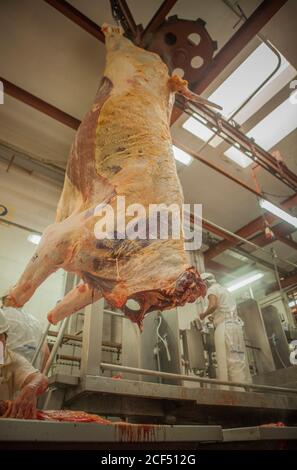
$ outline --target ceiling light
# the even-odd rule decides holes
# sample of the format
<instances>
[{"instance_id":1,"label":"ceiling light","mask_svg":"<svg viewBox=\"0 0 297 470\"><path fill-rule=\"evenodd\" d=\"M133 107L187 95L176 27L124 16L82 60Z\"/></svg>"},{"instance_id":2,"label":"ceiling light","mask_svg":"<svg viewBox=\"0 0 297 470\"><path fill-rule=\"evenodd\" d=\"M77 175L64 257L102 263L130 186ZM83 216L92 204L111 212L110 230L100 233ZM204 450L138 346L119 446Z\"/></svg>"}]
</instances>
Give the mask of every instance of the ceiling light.
<instances>
[{"instance_id":1,"label":"ceiling light","mask_svg":"<svg viewBox=\"0 0 297 470\"><path fill-rule=\"evenodd\" d=\"M187 153L174 145L173 144L173 148L174 158L181 163L187 166L189 166L192 162L192 157Z\"/></svg>"},{"instance_id":2,"label":"ceiling light","mask_svg":"<svg viewBox=\"0 0 297 470\"><path fill-rule=\"evenodd\" d=\"M33 233L31 233L27 238L28 241L36 245L38 245L41 239L41 235Z\"/></svg>"},{"instance_id":3,"label":"ceiling light","mask_svg":"<svg viewBox=\"0 0 297 470\"><path fill-rule=\"evenodd\" d=\"M292 225L297 228L297 217L295 217L276 206L270 202L266 200L260 199L259 202L260 206L264 209L268 211Z\"/></svg>"},{"instance_id":4,"label":"ceiling light","mask_svg":"<svg viewBox=\"0 0 297 470\"><path fill-rule=\"evenodd\" d=\"M192 117L189 117L185 122L182 127L197 137L201 138L204 142L211 138L214 134L214 132L212 131L205 125L196 119Z\"/></svg>"},{"instance_id":5,"label":"ceiling light","mask_svg":"<svg viewBox=\"0 0 297 470\"><path fill-rule=\"evenodd\" d=\"M261 44L239 66L211 95L208 99L219 104L223 107L223 114L228 118L265 80L270 75L277 65L277 58L274 52L265 44ZM295 69L286 59L281 53L281 64L278 70L236 117L236 121L241 124L257 111L270 99L291 80L295 77L296 73Z\"/></svg>"},{"instance_id":6,"label":"ceiling light","mask_svg":"<svg viewBox=\"0 0 297 470\"><path fill-rule=\"evenodd\" d=\"M232 292L250 284L258 280L264 276L264 274L262 273L257 273L249 277L236 282L236 283L230 285L227 289L230 292Z\"/></svg>"},{"instance_id":7,"label":"ceiling light","mask_svg":"<svg viewBox=\"0 0 297 470\"><path fill-rule=\"evenodd\" d=\"M241 151L234 147L230 147L224 154L225 155L230 159L236 163L243 168L246 168L253 163L253 160L247 156Z\"/></svg>"},{"instance_id":8,"label":"ceiling light","mask_svg":"<svg viewBox=\"0 0 297 470\"><path fill-rule=\"evenodd\" d=\"M297 301L296 300L292 300L294 301L291 301L288 303L289 307L293 307L297 306Z\"/></svg>"},{"instance_id":9,"label":"ceiling light","mask_svg":"<svg viewBox=\"0 0 297 470\"><path fill-rule=\"evenodd\" d=\"M273 147L285 137L297 128L297 106L292 105L289 98L283 102L246 134L250 138L251 138L260 146L267 151ZM232 145L224 154L244 168L248 166L252 163L252 160L243 153Z\"/></svg>"},{"instance_id":10,"label":"ceiling light","mask_svg":"<svg viewBox=\"0 0 297 470\"><path fill-rule=\"evenodd\" d=\"M260 86L276 67L277 59L273 51L265 44L261 44L227 78L207 99L219 104L223 109L223 115L228 119L256 89ZM280 52L281 64L278 70L271 78L245 106L236 116L236 120L238 124L242 124L254 114L296 76L296 70L286 59ZM190 132L204 141L206 141L214 135L208 128L193 118L188 118L182 126ZM210 145L215 147L221 143L222 139L217 136L211 140ZM248 161L244 161L243 168L249 165Z\"/></svg>"},{"instance_id":11,"label":"ceiling light","mask_svg":"<svg viewBox=\"0 0 297 470\"><path fill-rule=\"evenodd\" d=\"M245 256L235 251L230 250L226 250L225 253L232 257L241 261L248 262L249 262L249 259Z\"/></svg>"}]
</instances>

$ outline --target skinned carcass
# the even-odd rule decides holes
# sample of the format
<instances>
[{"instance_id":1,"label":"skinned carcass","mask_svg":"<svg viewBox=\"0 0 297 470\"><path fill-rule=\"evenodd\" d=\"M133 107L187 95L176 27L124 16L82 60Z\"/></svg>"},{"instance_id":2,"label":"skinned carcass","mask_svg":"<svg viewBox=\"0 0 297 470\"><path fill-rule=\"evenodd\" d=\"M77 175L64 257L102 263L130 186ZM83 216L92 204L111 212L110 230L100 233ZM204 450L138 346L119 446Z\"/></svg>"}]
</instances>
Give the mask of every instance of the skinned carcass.
<instances>
[{"instance_id":1,"label":"skinned carcass","mask_svg":"<svg viewBox=\"0 0 297 470\"><path fill-rule=\"evenodd\" d=\"M185 250L182 228L178 238L169 235L166 240L158 236L151 239L146 231L146 237L129 237L115 225L105 238L96 236L96 225L100 219L98 207L108 215L111 209L119 217L118 197L125 198L126 207L133 208L136 203L146 210L153 204L175 205L181 209L183 198L174 160L169 126L175 91L181 93L188 98L203 102L202 98L195 96L187 89L186 82L178 78L169 76L167 67L157 55L137 47L120 34L119 28L105 26L107 56L105 73L91 108L79 126L70 152L62 195L58 206L56 222L47 228L36 251L18 282L3 299L4 305L20 307L29 300L38 286L52 273L60 268L79 275L83 282L70 292L48 315L49 322L55 323L104 296L113 307L122 309L130 318L141 326L145 313L155 310L163 310L195 301L204 291L204 286L197 271L189 263L188 254ZM129 225L133 214L124 213L125 226ZM132 310L129 306L129 299L136 301L137 308ZM145 215L138 222L147 220Z\"/></svg>"}]
</instances>

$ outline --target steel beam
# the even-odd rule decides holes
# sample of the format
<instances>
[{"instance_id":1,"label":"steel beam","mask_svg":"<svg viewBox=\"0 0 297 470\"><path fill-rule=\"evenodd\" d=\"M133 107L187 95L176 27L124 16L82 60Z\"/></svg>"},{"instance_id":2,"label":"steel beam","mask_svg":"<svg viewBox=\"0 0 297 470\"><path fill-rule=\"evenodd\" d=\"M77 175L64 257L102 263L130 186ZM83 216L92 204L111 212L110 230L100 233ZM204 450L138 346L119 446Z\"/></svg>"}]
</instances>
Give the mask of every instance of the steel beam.
<instances>
[{"instance_id":1,"label":"steel beam","mask_svg":"<svg viewBox=\"0 0 297 470\"><path fill-rule=\"evenodd\" d=\"M69 127L75 130L79 127L80 121L68 114L52 105L37 97L25 90L10 82L2 77L0 78L3 84L4 94L7 94L32 107L56 120Z\"/></svg>"},{"instance_id":2,"label":"steel beam","mask_svg":"<svg viewBox=\"0 0 297 470\"><path fill-rule=\"evenodd\" d=\"M69 19L100 41L104 43L105 39L104 35L101 30L101 27L91 20L70 4L64 0L44 0L45 2L53 7Z\"/></svg>"},{"instance_id":3,"label":"steel beam","mask_svg":"<svg viewBox=\"0 0 297 470\"><path fill-rule=\"evenodd\" d=\"M261 247L266 246L273 242L276 238L281 237L285 238L296 231L296 228L283 222L279 223L279 224L272 227L272 230L275 236L275 238L271 239L267 239L264 233L259 234L249 239Z\"/></svg>"},{"instance_id":4,"label":"steel beam","mask_svg":"<svg viewBox=\"0 0 297 470\"><path fill-rule=\"evenodd\" d=\"M249 223L243 227L236 231L236 235L238 235L244 238L247 238L259 231L264 232L264 223L263 218L264 217L260 216ZM220 242L205 252L204 254L207 259L211 259L217 256L227 249L238 244L239 243L235 241L227 240L225 236L225 240ZM297 206L297 194L295 194L279 204L281 208L285 210ZM277 217L272 214L266 214L265 218L269 224L277 220Z\"/></svg>"},{"instance_id":5,"label":"steel beam","mask_svg":"<svg viewBox=\"0 0 297 470\"><path fill-rule=\"evenodd\" d=\"M207 159L198 154L187 146L179 142L177 143L176 141L176 144L180 149L185 151L195 159L199 161L207 166L213 170L219 173L232 181L248 191L257 197L262 197L260 198L265 199L260 192L259 192L255 189L249 186L243 181L239 179L234 176L213 163L208 160L210 159Z\"/></svg>"},{"instance_id":6,"label":"steel beam","mask_svg":"<svg viewBox=\"0 0 297 470\"><path fill-rule=\"evenodd\" d=\"M206 69L201 79L193 91L198 94L201 94L210 84L231 62L243 49L280 9L288 0L264 0L240 28L220 50L216 55L210 65ZM183 112L175 107L172 114L171 124L174 123Z\"/></svg>"},{"instance_id":7,"label":"steel beam","mask_svg":"<svg viewBox=\"0 0 297 470\"><path fill-rule=\"evenodd\" d=\"M165 0L161 5L153 17L150 21L145 29L142 34L142 44L144 45L149 38L161 25L164 21L165 21L166 17L175 4L176 4L177 0Z\"/></svg>"},{"instance_id":8,"label":"steel beam","mask_svg":"<svg viewBox=\"0 0 297 470\"><path fill-rule=\"evenodd\" d=\"M239 149L259 166L270 173L293 191L297 192L297 175L293 172L285 165L279 165L276 158L242 132L240 128L235 126L226 119L219 115L213 110L199 104L195 104L187 103L183 108L187 114L200 122L198 117L196 115L200 116L206 121L209 128L216 131L219 137L221 132L225 137L223 138L232 146L237 144ZM184 149L194 157L203 160L200 156L196 155L195 152ZM180 106L180 101L177 101L177 105ZM259 194L259 190L254 192ZM265 199L262 195L259 196Z\"/></svg>"},{"instance_id":9,"label":"steel beam","mask_svg":"<svg viewBox=\"0 0 297 470\"><path fill-rule=\"evenodd\" d=\"M286 288L297 286L297 275L296 273L283 278L282 279L281 277L280 282L282 289L288 289ZM274 284L269 285L265 291L265 294L268 295L272 293L280 290L279 284L278 283L274 283Z\"/></svg>"}]
</instances>

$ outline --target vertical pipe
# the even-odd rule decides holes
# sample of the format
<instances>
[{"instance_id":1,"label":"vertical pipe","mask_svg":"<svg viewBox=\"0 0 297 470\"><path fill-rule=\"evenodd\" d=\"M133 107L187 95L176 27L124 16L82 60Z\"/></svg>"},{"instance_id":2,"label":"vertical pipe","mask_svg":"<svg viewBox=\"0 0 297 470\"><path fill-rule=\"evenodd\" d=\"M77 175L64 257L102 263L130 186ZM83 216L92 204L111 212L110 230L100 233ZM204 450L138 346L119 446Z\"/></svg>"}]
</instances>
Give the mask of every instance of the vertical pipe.
<instances>
[{"instance_id":1,"label":"vertical pipe","mask_svg":"<svg viewBox=\"0 0 297 470\"><path fill-rule=\"evenodd\" d=\"M58 335L51 352L49 357L43 370L44 375L48 375L48 373L56 356L58 350L62 343L64 334L67 326L68 325L69 317L67 317L61 323Z\"/></svg>"},{"instance_id":2,"label":"vertical pipe","mask_svg":"<svg viewBox=\"0 0 297 470\"><path fill-rule=\"evenodd\" d=\"M37 359L45 342L47 338L48 333L51 325L52 324L48 323L46 328L42 336L36 349L33 357L31 361L31 363L34 367L35 366Z\"/></svg>"}]
</instances>

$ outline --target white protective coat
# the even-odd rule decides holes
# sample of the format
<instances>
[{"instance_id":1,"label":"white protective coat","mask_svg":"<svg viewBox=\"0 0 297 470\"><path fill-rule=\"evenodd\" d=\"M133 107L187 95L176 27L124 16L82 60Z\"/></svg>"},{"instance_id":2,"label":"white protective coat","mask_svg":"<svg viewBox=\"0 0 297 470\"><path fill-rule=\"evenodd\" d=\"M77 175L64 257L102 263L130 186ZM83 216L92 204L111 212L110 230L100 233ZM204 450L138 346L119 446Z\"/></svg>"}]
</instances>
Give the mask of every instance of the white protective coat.
<instances>
[{"instance_id":1,"label":"white protective coat","mask_svg":"<svg viewBox=\"0 0 297 470\"><path fill-rule=\"evenodd\" d=\"M4 307L1 311L3 312L9 325L7 342L7 346L10 350L18 353L24 357L30 362L31 362L42 335L42 328L38 320L31 315L19 309L8 307Z\"/></svg>"},{"instance_id":2,"label":"white protective coat","mask_svg":"<svg viewBox=\"0 0 297 470\"><path fill-rule=\"evenodd\" d=\"M251 378L248 364L243 331L243 321L237 316L236 303L228 290L216 283L208 287L207 296L214 295L218 298L218 307L213 315L215 328L215 332L214 337L217 362L217 378L222 381L241 382L251 382ZM225 389L229 389L226 385L221 387Z\"/></svg>"}]
</instances>

